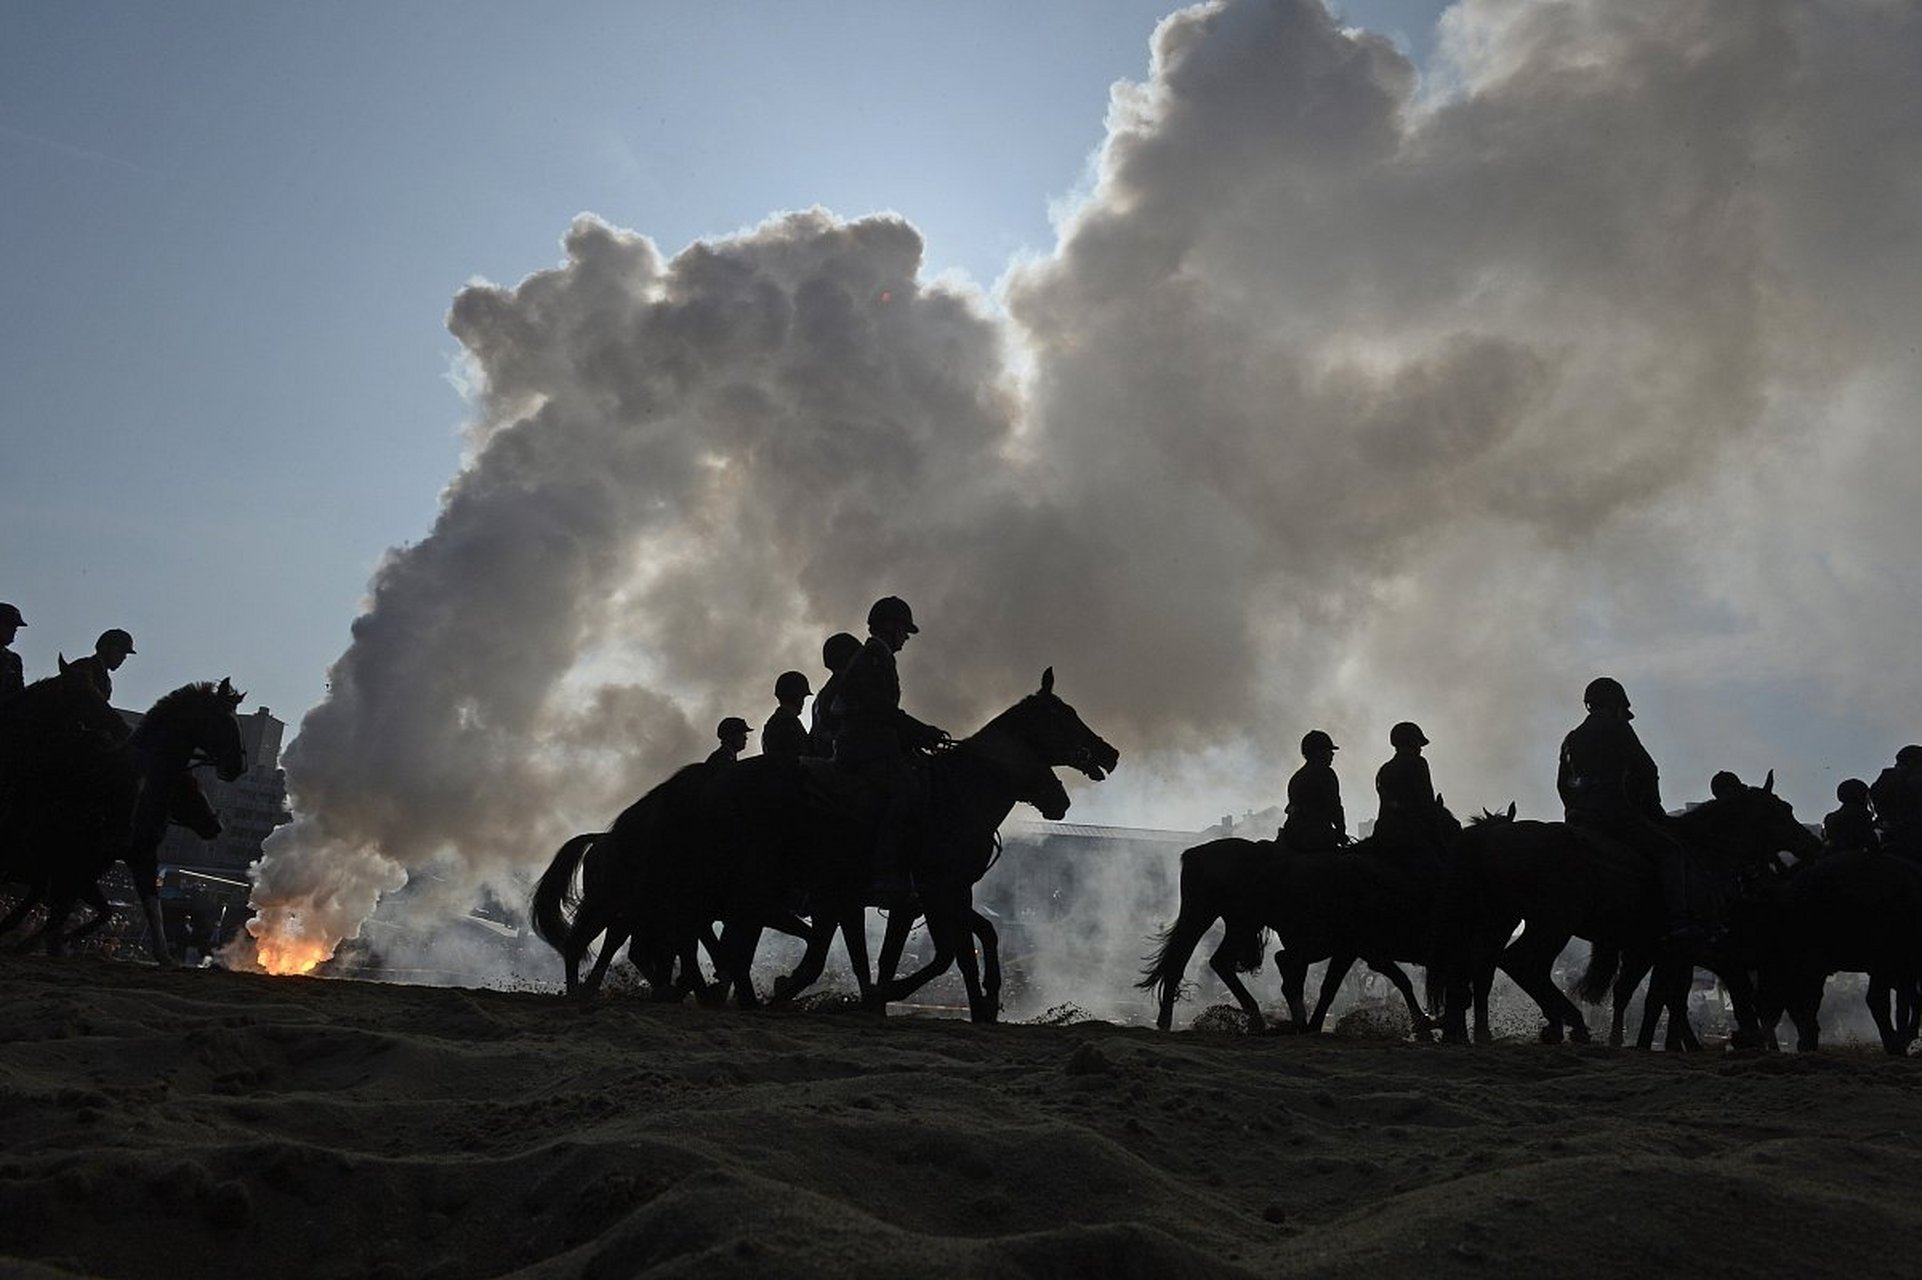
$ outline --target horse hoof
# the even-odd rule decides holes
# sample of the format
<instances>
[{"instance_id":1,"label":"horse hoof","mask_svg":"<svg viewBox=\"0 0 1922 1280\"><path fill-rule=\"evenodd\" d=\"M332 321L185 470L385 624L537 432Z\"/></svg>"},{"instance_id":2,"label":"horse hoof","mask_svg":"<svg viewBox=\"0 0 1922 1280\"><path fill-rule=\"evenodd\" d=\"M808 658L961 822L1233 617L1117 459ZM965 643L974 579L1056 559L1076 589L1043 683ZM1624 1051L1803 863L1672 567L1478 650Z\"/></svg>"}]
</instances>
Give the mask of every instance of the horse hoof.
<instances>
[{"instance_id":1,"label":"horse hoof","mask_svg":"<svg viewBox=\"0 0 1922 1280\"><path fill-rule=\"evenodd\" d=\"M1539 1042L1546 1045L1563 1043L1564 1039L1564 1030L1559 1024L1550 1024L1542 1028L1539 1034Z\"/></svg>"}]
</instances>

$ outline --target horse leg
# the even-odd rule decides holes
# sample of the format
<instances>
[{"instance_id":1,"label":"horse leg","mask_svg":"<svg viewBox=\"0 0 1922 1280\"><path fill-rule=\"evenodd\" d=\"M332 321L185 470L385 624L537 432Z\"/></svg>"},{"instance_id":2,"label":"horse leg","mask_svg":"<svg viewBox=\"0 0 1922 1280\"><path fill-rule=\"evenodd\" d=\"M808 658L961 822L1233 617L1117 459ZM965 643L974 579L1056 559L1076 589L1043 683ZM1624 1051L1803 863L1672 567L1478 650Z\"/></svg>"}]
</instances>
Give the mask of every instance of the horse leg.
<instances>
[{"instance_id":1,"label":"horse leg","mask_svg":"<svg viewBox=\"0 0 1922 1280\"><path fill-rule=\"evenodd\" d=\"M613 961L622 947L633 939L633 931L622 921L608 927L589 973L583 981L578 975L580 960L579 954L570 954L566 957L568 972L568 994L592 994L598 992ZM570 953L573 940L570 934Z\"/></svg>"},{"instance_id":2,"label":"horse leg","mask_svg":"<svg viewBox=\"0 0 1922 1280\"><path fill-rule=\"evenodd\" d=\"M867 907L857 900L842 912L839 923L844 950L856 981L858 998L864 1006L871 1000L874 984L870 968L867 938Z\"/></svg>"},{"instance_id":3,"label":"horse leg","mask_svg":"<svg viewBox=\"0 0 1922 1280\"><path fill-rule=\"evenodd\" d=\"M1622 952L1619 970L1611 987L1611 1020L1608 1042L1611 1047L1622 1047L1625 1041L1625 1022L1636 990L1651 971L1652 961L1645 952L1638 948Z\"/></svg>"},{"instance_id":4,"label":"horse leg","mask_svg":"<svg viewBox=\"0 0 1922 1280\"><path fill-rule=\"evenodd\" d=\"M934 898L924 897L931 935L943 935L937 944L951 950L968 995L971 1020L977 1022L995 1022L1000 1009L988 1002L979 969L973 930L973 910L970 887L957 891L944 891Z\"/></svg>"},{"instance_id":5,"label":"horse leg","mask_svg":"<svg viewBox=\"0 0 1922 1280\"><path fill-rule=\"evenodd\" d=\"M980 949L982 960L984 994L990 1007L999 1010L1002 985L1002 972L999 954L998 935L991 922L978 910L970 908L972 931Z\"/></svg>"},{"instance_id":6,"label":"horse leg","mask_svg":"<svg viewBox=\"0 0 1922 1280\"><path fill-rule=\"evenodd\" d=\"M868 1005L875 1013L885 1013L885 992L895 980L896 971L918 913L903 907L898 907L888 913L881 947L876 963L873 986L868 995Z\"/></svg>"},{"instance_id":7,"label":"horse leg","mask_svg":"<svg viewBox=\"0 0 1922 1280\"><path fill-rule=\"evenodd\" d=\"M1905 1056L1906 1044L1901 1040L1891 1019L1890 1010L1894 988L1887 976L1881 973L1870 973L1866 1001L1885 1051L1892 1056Z\"/></svg>"},{"instance_id":8,"label":"horse leg","mask_svg":"<svg viewBox=\"0 0 1922 1280\"><path fill-rule=\"evenodd\" d=\"M1475 1023L1474 1037L1477 1044L1492 1044L1494 1040L1488 1008L1497 966L1492 963L1481 967L1474 977L1472 986L1473 1008Z\"/></svg>"},{"instance_id":9,"label":"horse leg","mask_svg":"<svg viewBox=\"0 0 1922 1280\"><path fill-rule=\"evenodd\" d=\"M1332 957L1327 965L1316 1005L1308 1020L1307 1029L1311 1034L1322 1031L1326 1014L1357 957L1350 954Z\"/></svg>"},{"instance_id":10,"label":"horse leg","mask_svg":"<svg viewBox=\"0 0 1922 1280\"><path fill-rule=\"evenodd\" d=\"M1186 968L1201 940L1218 916L1184 909L1165 936L1161 947L1140 985L1156 991L1158 998L1156 1027L1165 1032L1171 1028L1173 1007L1180 994Z\"/></svg>"},{"instance_id":11,"label":"horse leg","mask_svg":"<svg viewBox=\"0 0 1922 1280\"><path fill-rule=\"evenodd\" d=\"M175 963L165 935L163 911L157 892L149 888L143 883L141 887L140 900L148 926L150 951L155 962L160 968L173 968Z\"/></svg>"},{"instance_id":12,"label":"horse leg","mask_svg":"<svg viewBox=\"0 0 1922 1280\"><path fill-rule=\"evenodd\" d=\"M1304 990L1310 962L1300 959L1299 953L1292 953L1283 948L1276 953L1275 961L1283 992L1284 999L1290 1009L1291 1019L1290 1030L1299 1031L1307 1025L1307 1019L1304 998Z\"/></svg>"},{"instance_id":13,"label":"horse leg","mask_svg":"<svg viewBox=\"0 0 1922 1280\"><path fill-rule=\"evenodd\" d=\"M1390 959L1366 959L1370 968L1386 977L1402 996L1409 1009L1412 1029L1417 1036L1425 1033L1429 1027L1429 1020L1420 1006L1411 981L1399 964Z\"/></svg>"},{"instance_id":14,"label":"horse leg","mask_svg":"<svg viewBox=\"0 0 1922 1280\"><path fill-rule=\"evenodd\" d=\"M718 952L714 957L724 983L733 985L738 1006L744 1009L757 1007L759 1003L751 978L751 967L763 927L758 920L736 919L725 920L717 942Z\"/></svg>"},{"instance_id":15,"label":"horse leg","mask_svg":"<svg viewBox=\"0 0 1922 1280\"><path fill-rule=\"evenodd\" d=\"M843 922L836 911L824 908L816 912L814 922L806 934L806 950L794 970L776 980L770 1005L785 1004L816 981L824 969L826 960L834 935Z\"/></svg>"},{"instance_id":16,"label":"horse leg","mask_svg":"<svg viewBox=\"0 0 1922 1280\"><path fill-rule=\"evenodd\" d=\"M1583 1014L1552 979L1553 962L1568 942L1570 935L1564 932L1546 933L1530 921L1520 936L1505 949L1501 966L1536 1003L1547 1021L1541 1035L1543 1043L1560 1043L1565 1031L1569 1039L1584 1043L1591 1039Z\"/></svg>"},{"instance_id":17,"label":"horse leg","mask_svg":"<svg viewBox=\"0 0 1922 1280\"><path fill-rule=\"evenodd\" d=\"M1245 953L1246 943L1239 927L1230 925L1221 942L1211 955L1209 965L1235 998L1248 1019L1250 1032L1259 1032L1265 1028L1265 1021L1255 998L1239 977L1233 958Z\"/></svg>"}]
</instances>

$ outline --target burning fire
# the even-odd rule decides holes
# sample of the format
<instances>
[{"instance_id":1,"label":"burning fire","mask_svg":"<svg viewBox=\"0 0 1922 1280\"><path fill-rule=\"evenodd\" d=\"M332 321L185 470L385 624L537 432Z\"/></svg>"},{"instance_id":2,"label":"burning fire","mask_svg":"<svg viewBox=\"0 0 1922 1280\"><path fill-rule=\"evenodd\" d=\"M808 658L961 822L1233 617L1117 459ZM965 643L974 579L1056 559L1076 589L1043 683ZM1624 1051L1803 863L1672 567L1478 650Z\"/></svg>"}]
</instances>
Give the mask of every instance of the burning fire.
<instances>
[{"instance_id":1,"label":"burning fire","mask_svg":"<svg viewBox=\"0 0 1922 1280\"><path fill-rule=\"evenodd\" d=\"M247 922L246 931L251 938L254 964L261 970L274 976L299 976L308 974L333 955L334 943L323 937L310 936L297 912L285 907L264 907L256 902L256 916Z\"/></svg>"},{"instance_id":2,"label":"burning fire","mask_svg":"<svg viewBox=\"0 0 1922 1280\"><path fill-rule=\"evenodd\" d=\"M331 949L321 942L296 937L290 938L259 937L255 939L255 954L260 967L268 973L277 976L298 976L308 974L331 955Z\"/></svg>"}]
</instances>

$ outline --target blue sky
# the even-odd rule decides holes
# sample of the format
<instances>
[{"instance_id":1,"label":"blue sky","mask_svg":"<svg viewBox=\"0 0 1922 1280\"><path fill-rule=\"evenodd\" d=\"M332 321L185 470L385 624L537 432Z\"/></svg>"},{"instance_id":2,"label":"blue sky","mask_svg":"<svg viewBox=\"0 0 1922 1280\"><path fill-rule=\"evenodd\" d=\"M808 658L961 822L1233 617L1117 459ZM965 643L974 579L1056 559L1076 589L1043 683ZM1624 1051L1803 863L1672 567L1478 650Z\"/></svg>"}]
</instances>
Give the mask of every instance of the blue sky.
<instances>
[{"instance_id":1,"label":"blue sky","mask_svg":"<svg viewBox=\"0 0 1922 1280\"><path fill-rule=\"evenodd\" d=\"M846 215L896 209L925 233L931 271L956 269L990 285L1013 254L1050 248L1049 203L1072 193L1100 136L1109 85L1146 74L1149 34L1169 5L1121 0L1050 4L387 4L9 3L0 6L0 269L9 303L0 317L0 592L29 618L16 646L35 678L111 624L131 628L141 650L119 675L119 702L138 708L183 681L229 674L291 724L317 698L381 552L424 533L459 459L464 406L447 378L457 349L442 323L454 291L475 276L508 283L553 263L568 220L585 210L653 236L666 252L813 203ZM1437 4L1355 0L1343 12L1424 52Z\"/></svg>"}]
</instances>

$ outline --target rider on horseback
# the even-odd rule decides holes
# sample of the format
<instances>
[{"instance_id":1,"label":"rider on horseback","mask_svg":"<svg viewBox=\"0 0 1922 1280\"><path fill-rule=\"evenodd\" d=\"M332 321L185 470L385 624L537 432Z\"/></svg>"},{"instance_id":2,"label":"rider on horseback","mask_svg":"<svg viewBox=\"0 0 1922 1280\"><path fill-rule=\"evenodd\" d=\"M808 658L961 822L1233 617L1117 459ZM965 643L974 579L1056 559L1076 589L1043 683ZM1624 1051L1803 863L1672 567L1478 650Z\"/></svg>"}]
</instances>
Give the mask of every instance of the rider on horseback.
<instances>
[{"instance_id":1,"label":"rider on horseback","mask_svg":"<svg viewBox=\"0 0 1922 1280\"><path fill-rule=\"evenodd\" d=\"M1922 862L1922 745L1911 744L1902 748L1896 755L1894 764L1882 771L1869 789L1881 833L1883 847L1902 856Z\"/></svg>"},{"instance_id":2,"label":"rider on horseback","mask_svg":"<svg viewBox=\"0 0 1922 1280\"><path fill-rule=\"evenodd\" d=\"M130 634L121 628L112 628L101 633L96 642L94 652L67 665L64 669L68 674L90 686L105 700L111 701L113 690L111 674L123 664L126 658L136 652Z\"/></svg>"},{"instance_id":3,"label":"rider on horseback","mask_svg":"<svg viewBox=\"0 0 1922 1280\"><path fill-rule=\"evenodd\" d=\"M707 763L714 764L718 763L727 764L735 763L746 746L750 730L746 721L740 717L730 716L721 720L717 725L716 734L719 744L707 758Z\"/></svg>"},{"instance_id":4,"label":"rider on horseback","mask_svg":"<svg viewBox=\"0 0 1922 1280\"><path fill-rule=\"evenodd\" d=\"M877 878L884 883L904 881L906 870L902 854L911 827L927 807L923 783L909 763L908 751L933 748L949 740L947 732L917 720L900 708L901 688L895 656L918 630L906 601L890 595L877 601L867 614L870 637L838 677L837 703L842 722L835 744L835 762L861 779L884 800L875 849Z\"/></svg>"},{"instance_id":5,"label":"rider on horseback","mask_svg":"<svg viewBox=\"0 0 1922 1280\"><path fill-rule=\"evenodd\" d=\"M778 707L765 722L762 731L762 755L797 761L806 751L809 734L799 718L801 706L811 692L805 673L790 670L778 677L774 687Z\"/></svg>"},{"instance_id":6,"label":"rider on horseback","mask_svg":"<svg viewBox=\"0 0 1922 1280\"><path fill-rule=\"evenodd\" d=\"M861 641L850 633L840 632L831 636L824 642L822 654L824 664L830 674L815 698L811 714L808 755L824 758L832 758L842 719L839 697L841 675L862 648Z\"/></svg>"},{"instance_id":7,"label":"rider on horseback","mask_svg":"<svg viewBox=\"0 0 1922 1280\"><path fill-rule=\"evenodd\" d=\"M26 625L18 608L10 603L0 603L0 700L21 691L25 685L22 659L10 648L18 629Z\"/></svg>"},{"instance_id":8,"label":"rider on horseback","mask_svg":"<svg viewBox=\"0 0 1922 1280\"><path fill-rule=\"evenodd\" d=\"M1875 850L1879 845L1870 804L1870 787L1861 778L1849 778L1839 784L1836 791L1839 807L1825 816L1822 831L1823 852L1828 853Z\"/></svg>"},{"instance_id":9,"label":"rider on horseback","mask_svg":"<svg viewBox=\"0 0 1922 1280\"><path fill-rule=\"evenodd\" d=\"M1372 836L1378 845L1399 852L1438 852L1445 833L1442 811L1422 749L1429 741L1417 724L1402 721L1392 728L1390 738L1396 754L1377 771L1375 783L1379 801L1378 815Z\"/></svg>"},{"instance_id":10,"label":"rider on horseback","mask_svg":"<svg viewBox=\"0 0 1922 1280\"><path fill-rule=\"evenodd\" d=\"M1684 940L1701 934L1688 909L1686 852L1680 842L1669 832L1660 799L1658 769L1629 723L1633 716L1625 689L1613 678L1601 677L1591 681L1583 694L1588 717L1563 739L1556 783L1569 824L1622 842L1647 858L1657 870L1671 939Z\"/></svg>"},{"instance_id":11,"label":"rider on horseback","mask_svg":"<svg viewBox=\"0 0 1922 1280\"><path fill-rule=\"evenodd\" d=\"M1306 733L1299 747L1306 762L1291 777L1287 785L1286 817L1276 837L1284 847L1299 851L1323 851L1336 849L1349 843L1338 779L1332 767L1334 752L1339 749L1325 731L1318 729Z\"/></svg>"}]
</instances>

